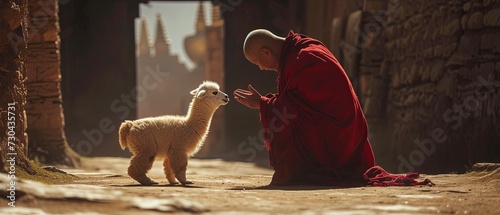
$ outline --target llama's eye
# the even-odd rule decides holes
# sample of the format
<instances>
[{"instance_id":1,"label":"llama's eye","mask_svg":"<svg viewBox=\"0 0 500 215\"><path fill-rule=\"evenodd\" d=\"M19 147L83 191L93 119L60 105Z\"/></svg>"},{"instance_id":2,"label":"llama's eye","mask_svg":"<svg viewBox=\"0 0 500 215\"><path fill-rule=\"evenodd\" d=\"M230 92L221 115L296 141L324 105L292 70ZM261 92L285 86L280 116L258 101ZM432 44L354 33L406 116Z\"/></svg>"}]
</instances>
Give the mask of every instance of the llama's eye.
<instances>
[{"instance_id":1,"label":"llama's eye","mask_svg":"<svg viewBox=\"0 0 500 215\"><path fill-rule=\"evenodd\" d=\"M219 92L215 91L214 90L213 95L217 95L218 93Z\"/></svg>"}]
</instances>

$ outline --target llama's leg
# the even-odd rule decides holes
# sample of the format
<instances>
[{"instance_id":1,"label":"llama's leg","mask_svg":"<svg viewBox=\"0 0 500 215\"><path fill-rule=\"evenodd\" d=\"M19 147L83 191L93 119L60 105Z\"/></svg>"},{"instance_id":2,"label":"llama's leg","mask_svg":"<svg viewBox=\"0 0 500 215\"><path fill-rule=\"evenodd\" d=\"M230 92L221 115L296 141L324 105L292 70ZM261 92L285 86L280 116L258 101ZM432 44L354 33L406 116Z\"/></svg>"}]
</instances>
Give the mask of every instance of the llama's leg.
<instances>
[{"instance_id":1,"label":"llama's leg","mask_svg":"<svg viewBox=\"0 0 500 215\"><path fill-rule=\"evenodd\" d=\"M188 157L184 151L176 150L172 150L169 154L169 158L171 166L176 178L178 179L180 183L184 185L187 184L192 184L192 182L186 180L186 172L188 161Z\"/></svg>"},{"instance_id":2,"label":"llama's leg","mask_svg":"<svg viewBox=\"0 0 500 215\"><path fill-rule=\"evenodd\" d=\"M134 155L131 159L129 169L128 167L128 172L129 176L136 180L138 182L143 185L147 185L158 184L158 183L152 180L148 177L147 178L146 174L151 168L153 164L155 157L155 156Z\"/></svg>"},{"instance_id":3,"label":"llama's leg","mask_svg":"<svg viewBox=\"0 0 500 215\"><path fill-rule=\"evenodd\" d=\"M171 167L170 162L168 158L165 158L163 164L164 170L164 174L165 172L166 177L170 184L178 184L178 183L175 178L175 176Z\"/></svg>"}]
</instances>

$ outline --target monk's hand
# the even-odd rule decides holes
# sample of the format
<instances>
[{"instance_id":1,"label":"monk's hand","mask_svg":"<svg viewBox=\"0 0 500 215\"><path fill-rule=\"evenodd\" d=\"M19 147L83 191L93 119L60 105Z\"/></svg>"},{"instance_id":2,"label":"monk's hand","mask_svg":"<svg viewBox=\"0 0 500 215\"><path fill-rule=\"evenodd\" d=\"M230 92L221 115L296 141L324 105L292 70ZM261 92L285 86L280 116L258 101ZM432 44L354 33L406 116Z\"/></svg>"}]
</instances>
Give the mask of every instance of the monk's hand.
<instances>
[{"instance_id":1,"label":"monk's hand","mask_svg":"<svg viewBox=\"0 0 500 215\"><path fill-rule=\"evenodd\" d=\"M249 84L248 86L248 90L238 89L236 89L233 93L234 99L240 103L252 109L260 109L260 104L261 94L256 90Z\"/></svg>"}]
</instances>

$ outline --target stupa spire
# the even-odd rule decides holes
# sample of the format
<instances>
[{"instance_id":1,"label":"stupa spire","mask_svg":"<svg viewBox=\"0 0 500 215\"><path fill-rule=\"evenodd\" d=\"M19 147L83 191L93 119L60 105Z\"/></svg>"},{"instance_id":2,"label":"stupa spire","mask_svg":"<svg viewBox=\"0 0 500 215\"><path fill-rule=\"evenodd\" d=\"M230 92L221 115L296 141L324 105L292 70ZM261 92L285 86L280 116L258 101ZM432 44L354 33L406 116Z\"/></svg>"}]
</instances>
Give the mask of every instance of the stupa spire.
<instances>
[{"instance_id":1,"label":"stupa spire","mask_svg":"<svg viewBox=\"0 0 500 215\"><path fill-rule=\"evenodd\" d=\"M170 40L167 35L165 30L165 26L163 22L161 14L158 13L156 16L156 30L155 47L157 55L161 53L168 54L170 54Z\"/></svg>"},{"instance_id":2,"label":"stupa spire","mask_svg":"<svg viewBox=\"0 0 500 215\"><path fill-rule=\"evenodd\" d=\"M223 20L222 22L220 7L219 5L212 5L212 26L222 26Z\"/></svg>"},{"instance_id":3,"label":"stupa spire","mask_svg":"<svg viewBox=\"0 0 500 215\"><path fill-rule=\"evenodd\" d=\"M204 30L206 26L205 17L205 13L204 8L203 1L200 1L198 7L197 13L196 26L196 30L197 32L204 31Z\"/></svg>"},{"instance_id":4,"label":"stupa spire","mask_svg":"<svg viewBox=\"0 0 500 215\"><path fill-rule=\"evenodd\" d=\"M147 24L147 20L145 16L141 18L140 29L139 43L138 46L139 52L139 56L143 56L145 55L149 56L150 54L149 32L148 29Z\"/></svg>"}]
</instances>

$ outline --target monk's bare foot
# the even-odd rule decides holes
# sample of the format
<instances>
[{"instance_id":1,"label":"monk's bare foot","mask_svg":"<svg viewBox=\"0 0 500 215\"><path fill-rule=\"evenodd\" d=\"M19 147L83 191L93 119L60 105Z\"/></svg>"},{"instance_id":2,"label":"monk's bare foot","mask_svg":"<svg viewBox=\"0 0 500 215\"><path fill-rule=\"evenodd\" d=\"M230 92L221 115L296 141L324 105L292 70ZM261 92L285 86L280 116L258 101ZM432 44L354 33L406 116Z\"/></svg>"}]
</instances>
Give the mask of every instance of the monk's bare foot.
<instances>
[{"instance_id":1,"label":"monk's bare foot","mask_svg":"<svg viewBox=\"0 0 500 215\"><path fill-rule=\"evenodd\" d=\"M174 185L179 184L179 182L169 182L170 185Z\"/></svg>"}]
</instances>

